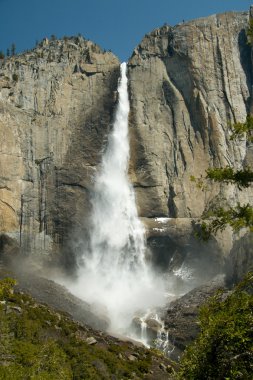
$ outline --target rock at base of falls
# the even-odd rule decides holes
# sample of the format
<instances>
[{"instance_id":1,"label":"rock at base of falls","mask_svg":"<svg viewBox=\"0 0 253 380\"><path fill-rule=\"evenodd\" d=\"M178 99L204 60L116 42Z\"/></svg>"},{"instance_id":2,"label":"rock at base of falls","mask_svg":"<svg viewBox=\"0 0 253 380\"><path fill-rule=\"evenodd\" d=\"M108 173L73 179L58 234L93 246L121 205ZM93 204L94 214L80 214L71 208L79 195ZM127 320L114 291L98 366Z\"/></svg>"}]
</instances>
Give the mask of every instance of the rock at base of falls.
<instances>
[{"instance_id":1,"label":"rock at base of falls","mask_svg":"<svg viewBox=\"0 0 253 380\"><path fill-rule=\"evenodd\" d=\"M174 360L178 361L180 358L185 348L196 338L200 331L197 322L199 307L207 301L209 297L213 296L218 290L226 290L225 295L229 292L226 288L224 275L219 275L209 282L192 290L176 300L171 302L164 310L162 317L164 321L164 327L167 332L168 330L168 340L172 343L173 347L169 356Z\"/></svg>"}]
</instances>

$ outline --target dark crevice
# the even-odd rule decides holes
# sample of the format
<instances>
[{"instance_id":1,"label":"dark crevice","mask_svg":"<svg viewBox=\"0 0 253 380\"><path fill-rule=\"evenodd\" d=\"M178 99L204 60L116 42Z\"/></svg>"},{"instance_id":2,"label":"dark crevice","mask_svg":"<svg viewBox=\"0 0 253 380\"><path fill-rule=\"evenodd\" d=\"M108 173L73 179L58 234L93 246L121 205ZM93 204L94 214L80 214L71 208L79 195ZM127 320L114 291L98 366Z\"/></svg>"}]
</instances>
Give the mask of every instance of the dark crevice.
<instances>
[{"instance_id":1,"label":"dark crevice","mask_svg":"<svg viewBox=\"0 0 253 380\"><path fill-rule=\"evenodd\" d=\"M82 190L87 190L87 187L84 186L78 183L60 183L59 182L58 187L73 187L80 188Z\"/></svg>"},{"instance_id":2,"label":"dark crevice","mask_svg":"<svg viewBox=\"0 0 253 380\"><path fill-rule=\"evenodd\" d=\"M238 43L240 55L240 62L246 76L246 81L248 89L250 95L248 99L246 99L246 103L247 113L250 113L250 111L252 100L252 90L253 80L252 65L251 50L251 46L248 44L247 37L245 29L242 29L239 34L238 37Z\"/></svg>"},{"instance_id":3,"label":"dark crevice","mask_svg":"<svg viewBox=\"0 0 253 380\"><path fill-rule=\"evenodd\" d=\"M169 185L169 194L168 201L169 217L174 218L178 217L177 216L177 212L176 207L174 201L175 196L176 196L173 185Z\"/></svg>"},{"instance_id":4,"label":"dark crevice","mask_svg":"<svg viewBox=\"0 0 253 380\"><path fill-rule=\"evenodd\" d=\"M226 109L227 119L230 120L231 118L231 114L233 115L234 123L236 120L234 112L232 105L229 100L228 95L226 91L225 74L226 70L227 72L226 64L223 59L221 50L218 35L217 38L217 47L216 52L217 56L217 60L219 68L220 68L222 85Z\"/></svg>"},{"instance_id":5,"label":"dark crevice","mask_svg":"<svg viewBox=\"0 0 253 380\"><path fill-rule=\"evenodd\" d=\"M181 157L184 168L185 171L187 167L187 162L185 157L181 143L181 141L179 141L179 150Z\"/></svg>"},{"instance_id":6,"label":"dark crevice","mask_svg":"<svg viewBox=\"0 0 253 380\"><path fill-rule=\"evenodd\" d=\"M141 184L137 183L139 184L134 184L133 187L136 188L151 188L164 187L161 185L145 185Z\"/></svg>"}]
</instances>

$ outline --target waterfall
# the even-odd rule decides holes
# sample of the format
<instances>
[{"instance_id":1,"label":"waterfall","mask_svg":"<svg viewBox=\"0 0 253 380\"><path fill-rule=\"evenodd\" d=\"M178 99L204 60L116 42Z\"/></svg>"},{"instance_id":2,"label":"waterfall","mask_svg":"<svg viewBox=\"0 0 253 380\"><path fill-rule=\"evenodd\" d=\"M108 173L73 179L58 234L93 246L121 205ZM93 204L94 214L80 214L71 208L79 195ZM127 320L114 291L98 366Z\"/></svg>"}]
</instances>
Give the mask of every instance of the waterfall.
<instances>
[{"instance_id":1,"label":"waterfall","mask_svg":"<svg viewBox=\"0 0 253 380\"><path fill-rule=\"evenodd\" d=\"M147 326L146 322L142 317L141 320L141 341L145 343L144 344L148 345L147 344Z\"/></svg>"},{"instance_id":2,"label":"waterfall","mask_svg":"<svg viewBox=\"0 0 253 380\"><path fill-rule=\"evenodd\" d=\"M70 288L77 295L91 304L101 307L102 312L106 314L110 320L112 331L118 331L125 333L136 311L143 310L162 303L164 293L154 276L145 259L145 240L144 227L138 218L133 187L130 183L128 177L129 146L128 133L128 122L129 106L127 72L126 62L121 64L121 76L118 87L119 98L112 130L108 138L107 148L103 156L101 165L96 176L94 186L94 194L92 198L92 210L90 236L90 251L83 254L83 264L80 268L78 282Z\"/></svg>"},{"instance_id":3,"label":"waterfall","mask_svg":"<svg viewBox=\"0 0 253 380\"><path fill-rule=\"evenodd\" d=\"M112 132L109 136L108 146L103 158L101 168L95 182L94 195L92 203L93 207L91 238L91 260L86 259L86 264L92 270L99 271L105 280L105 285L109 285L111 281L107 276L107 272L110 271L110 276L117 279L119 270L124 279L128 275L130 271L142 271L145 276L145 262L144 253L145 249L144 238L144 229L137 215L134 193L133 189L129 182L128 177L129 144L128 137L128 125L129 103L127 86L126 63L121 64L121 78L118 89L119 99L113 128Z\"/></svg>"}]
</instances>

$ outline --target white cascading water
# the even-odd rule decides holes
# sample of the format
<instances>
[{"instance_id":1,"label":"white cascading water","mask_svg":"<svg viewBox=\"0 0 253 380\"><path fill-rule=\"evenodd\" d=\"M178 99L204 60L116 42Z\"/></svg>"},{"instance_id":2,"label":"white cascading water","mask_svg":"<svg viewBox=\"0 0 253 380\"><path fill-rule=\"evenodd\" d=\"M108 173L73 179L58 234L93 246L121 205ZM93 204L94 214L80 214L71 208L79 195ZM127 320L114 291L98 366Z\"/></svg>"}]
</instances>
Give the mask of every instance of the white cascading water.
<instances>
[{"instance_id":1,"label":"white cascading water","mask_svg":"<svg viewBox=\"0 0 253 380\"><path fill-rule=\"evenodd\" d=\"M112 331L126 333L136 312L160 305L164 302L163 282L153 275L145 260L145 241L144 228L137 215L134 192L128 178L129 143L128 138L128 120L129 108L127 70L126 62L121 64L121 78L118 88L119 99L112 132L109 136L107 148L102 160L101 167L95 179L94 196L92 200L93 210L92 214L90 239L91 243L90 252L85 252L83 256L83 264L79 271L79 278L77 283L71 286L72 292L93 305L102 307L101 309L109 317Z\"/></svg>"}]
</instances>

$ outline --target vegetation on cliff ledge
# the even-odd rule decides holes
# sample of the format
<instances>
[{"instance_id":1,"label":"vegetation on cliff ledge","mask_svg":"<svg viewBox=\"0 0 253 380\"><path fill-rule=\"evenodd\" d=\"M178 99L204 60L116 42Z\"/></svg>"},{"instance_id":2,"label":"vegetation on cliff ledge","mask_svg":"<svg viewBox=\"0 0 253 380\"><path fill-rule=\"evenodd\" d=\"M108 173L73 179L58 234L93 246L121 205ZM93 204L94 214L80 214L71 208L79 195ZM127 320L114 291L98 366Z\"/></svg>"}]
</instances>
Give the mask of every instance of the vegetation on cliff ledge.
<instances>
[{"instance_id":1,"label":"vegetation on cliff ledge","mask_svg":"<svg viewBox=\"0 0 253 380\"><path fill-rule=\"evenodd\" d=\"M201 223L201 228L197 231L196 235L204 240L208 240L211 235L223 230L229 225L236 232L243 228L247 229L251 232L253 232L253 207L249 203L241 205L239 202L236 206L228 207L213 207L203 214L201 218L205 220ZM210 180L219 183L235 184L240 191L251 186L253 182L253 172L251 168L247 167L237 170L230 166L222 168L209 168L206 172L206 177L196 178L191 175L191 181L196 182L197 187L203 190L207 189L206 181ZM238 122L230 126L232 131L230 138L232 140L240 138L246 138L249 143L253 142L253 115L248 115L244 123Z\"/></svg>"},{"instance_id":2,"label":"vegetation on cliff ledge","mask_svg":"<svg viewBox=\"0 0 253 380\"><path fill-rule=\"evenodd\" d=\"M252 380L253 376L253 271L246 276L245 280L238 285L226 298L220 293L210 299L208 303L200 309L200 322L201 332L199 336L193 344L187 348L181 362L181 368L178 377L181 380L235 380L239 379L244 380Z\"/></svg>"}]
</instances>

